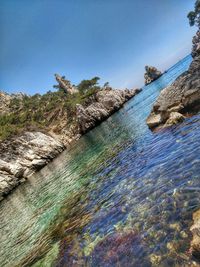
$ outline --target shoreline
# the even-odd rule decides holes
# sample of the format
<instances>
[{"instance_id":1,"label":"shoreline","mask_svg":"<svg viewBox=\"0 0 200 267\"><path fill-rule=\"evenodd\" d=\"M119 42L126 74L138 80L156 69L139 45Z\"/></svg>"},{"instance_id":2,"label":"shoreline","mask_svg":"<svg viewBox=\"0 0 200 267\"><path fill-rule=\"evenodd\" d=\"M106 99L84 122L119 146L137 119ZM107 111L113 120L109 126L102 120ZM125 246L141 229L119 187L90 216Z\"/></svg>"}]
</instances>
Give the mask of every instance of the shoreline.
<instances>
[{"instance_id":1,"label":"shoreline","mask_svg":"<svg viewBox=\"0 0 200 267\"><path fill-rule=\"evenodd\" d=\"M191 55L192 55L192 61L190 65L188 70L182 74L169 86L162 90L155 103L146 121L150 129L153 130L167 127L183 122L186 117L197 114L200 110L200 89L199 91L200 77L200 31L198 30L193 38L193 47Z\"/></svg>"},{"instance_id":2,"label":"shoreline","mask_svg":"<svg viewBox=\"0 0 200 267\"><path fill-rule=\"evenodd\" d=\"M58 156L75 142L81 138L85 134L106 120L112 115L123 107L125 103L131 99L141 91L141 89L135 89L129 90L109 90L100 92L100 101L95 102L84 109L81 105L79 105L80 109L77 108L77 120L80 127L77 132L74 133L69 136L64 136L66 138L62 141L63 136L56 135L50 132L44 133L39 131L35 132L25 132L17 136L12 137L7 140L2 141L0 144L0 201L4 199L8 195L17 187L22 183L24 183L30 176L39 171ZM112 103L109 102L112 96Z\"/></svg>"}]
</instances>

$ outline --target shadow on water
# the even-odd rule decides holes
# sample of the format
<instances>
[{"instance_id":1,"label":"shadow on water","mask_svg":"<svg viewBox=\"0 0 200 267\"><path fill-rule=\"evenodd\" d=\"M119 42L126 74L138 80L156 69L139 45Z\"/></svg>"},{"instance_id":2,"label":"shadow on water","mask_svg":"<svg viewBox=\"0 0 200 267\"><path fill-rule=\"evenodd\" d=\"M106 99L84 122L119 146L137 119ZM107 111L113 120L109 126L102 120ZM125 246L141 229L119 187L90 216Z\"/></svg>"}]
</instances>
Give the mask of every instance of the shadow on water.
<instances>
[{"instance_id":1,"label":"shadow on water","mask_svg":"<svg viewBox=\"0 0 200 267\"><path fill-rule=\"evenodd\" d=\"M18 188L0 204L0 256L1 266L84 266L183 266L191 263L187 252L190 238L189 227L191 223L192 212L199 207L200 191L199 175L200 171L199 145L200 131L200 115L195 116L178 125L154 134L148 130L145 121L161 89L167 86L180 74L187 69L191 60L190 56L184 59L173 67L157 81L144 88L142 92L126 104L122 109L82 138L67 151L63 153L51 163Z\"/></svg>"}]
</instances>

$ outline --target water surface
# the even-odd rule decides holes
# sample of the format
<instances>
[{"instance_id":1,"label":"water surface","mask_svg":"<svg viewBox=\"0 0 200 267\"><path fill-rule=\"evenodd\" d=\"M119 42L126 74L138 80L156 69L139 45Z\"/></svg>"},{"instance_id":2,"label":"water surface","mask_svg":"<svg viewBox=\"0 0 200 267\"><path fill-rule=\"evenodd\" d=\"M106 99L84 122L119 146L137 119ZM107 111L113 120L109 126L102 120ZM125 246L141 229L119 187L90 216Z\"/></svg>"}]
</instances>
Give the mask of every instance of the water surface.
<instances>
[{"instance_id":1,"label":"water surface","mask_svg":"<svg viewBox=\"0 0 200 267\"><path fill-rule=\"evenodd\" d=\"M83 137L67 151L63 153L50 164L31 178L0 203L0 266L70 266L93 266L97 267L120 266L190 266L191 262L188 251L191 238L189 228L192 222L192 212L200 207L200 148L199 144L200 132L200 114L188 119L181 124L166 129L153 134L146 125L145 121L160 91L172 82L179 75L188 68L192 58L188 56L170 69L159 79L148 86L144 87L142 92L124 106L121 110Z\"/></svg>"}]
</instances>

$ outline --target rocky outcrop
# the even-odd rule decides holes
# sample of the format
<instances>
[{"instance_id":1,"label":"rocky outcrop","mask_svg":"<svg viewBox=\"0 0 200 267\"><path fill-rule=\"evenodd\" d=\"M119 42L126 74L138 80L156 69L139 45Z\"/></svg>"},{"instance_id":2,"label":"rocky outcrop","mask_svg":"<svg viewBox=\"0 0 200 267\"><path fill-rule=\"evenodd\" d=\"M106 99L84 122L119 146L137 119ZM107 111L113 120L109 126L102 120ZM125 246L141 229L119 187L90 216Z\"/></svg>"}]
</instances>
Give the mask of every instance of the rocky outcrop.
<instances>
[{"instance_id":1,"label":"rocky outcrop","mask_svg":"<svg viewBox=\"0 0 200 267\"><path fill-rule=\"evenodd\" d=\"M192 50L192 56L195 57L199 54L200 54L200 30L198 31L197 32L195 36L194 36L192 41L193 45Z\"/></svg>"},{"instance_id":2,"label":"rocky outcrop","mask_svg":"<svg viewBox=\"0 0 200 267\"><path fill-rule=\"evenodd\" d=\"M78 104L77 107L77 119L80 129L81 133L85 133L96 126L97 125L123 106L124 103L141 91L140 89L124 90L112 90L111 88L107 88L98 92L95 97L95 101L86 107L82 107L84 106Z\"/></svg>"},{"instance_id":3,"label":"rocky outcrop","mask_svg":"<svg viewBox=\"0 0 200 267\"><path fill-rule=\"evenodd\" d=\"M2 91L0 91L0 114L4 114L8 112L9 112L9 106L11 98L11 96L10 95L5 93Z\"/></svg>"},{"instance_id":4,"label":"rocky outcrop","mask_svg":"<svg viewBox=\"0 0 200 267\"><path fill-rule=\"evenodd\" d=\"M158 71L158 69L154 67L150 66L145 66L146 73L144 74L145 84L146 85L147 85L159 78L162 74L162 72Z\"/></svg>"},{"instance_id":5,"label":"rocky outcrop","mask_svg":"<svg viewBox=\"0 0 200 267\"><path fill-rule=\"evenodd\" d=\"M200 111L200 58L199 43L192 49L195 56L190 66L188 71L179 76L172 85L162 90L158 98L153 107L152 111L147 119L147 123L150 129L153 129L157 127L163 127L178 123L182 121L185 116L189 116L194 114ZM199 31L197 34L199 35Z\"/></svg>"},{"instance_id":6,"label":"rocky outcrop","mask_svg":"<svg viewBox=\"0 0 200 267\"><path fill-rule=\"evenodd\" d=\"M7 194L15 187L34 172L40 169L65 149L64 145L53 138L52 137L40 132L25 132L20 136L4 141L0 143L0 200Z\"/></svg>"},{"instance_id":7,"label":"rocky outcrop","mask_svg":"<svg viewBox=\"0 0 200 267\"><path fill-rule=\"evenodd\" d=\"M64 75L63 77L62 77L57 74L55 74L56 81L57 81L59 85L55 87L58 87L63 90L64 90L65 93L73 94L77 92L77 88L75 86L71 85L70 81L65 79Z\"/></svg>"},{"instance_id":8,"label":"rocky outcrop","mask_svg":"<svg viewBox=\"0 0 200 267\"><path fill-rule=\"evenodd\" d=\"M2 91L0 91L0 115L2 115L10 112L10 104L12 99L21 99L26 95L22 93L14 94L7 94L6 92Z\"/></svg>"}]
</instances>

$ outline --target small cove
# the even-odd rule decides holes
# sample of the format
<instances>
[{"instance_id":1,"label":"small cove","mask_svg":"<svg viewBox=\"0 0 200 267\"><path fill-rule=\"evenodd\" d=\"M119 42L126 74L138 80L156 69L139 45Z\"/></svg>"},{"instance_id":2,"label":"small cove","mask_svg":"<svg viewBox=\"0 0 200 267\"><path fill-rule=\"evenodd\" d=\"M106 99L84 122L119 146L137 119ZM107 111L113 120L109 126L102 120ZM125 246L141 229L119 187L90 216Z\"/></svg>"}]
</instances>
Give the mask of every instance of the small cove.
<instances>
[{"instance_id":1,"label":"small cove","mask_svg":"<svg viewBox=\"0 0 200 267\"><path fill-rule=\"evenodd\" d=\"M148 128L145 121L160 91L173 82L175 78L187 69L192 58L188 56L168 70L162 77L148 86L144 87L142 92L126 104L123 109L113 115L107 120L84 136L75 144L42 170L33 176L0 203L0 266L138 266L183 266L189 264L188 250L191 237L189 230L192 220L192 212L199 208L200 192L200 148L199 144L200 132L200 114L187 119L181 124L169 128L153 134Z\"/></svg>"}]
</instances>

